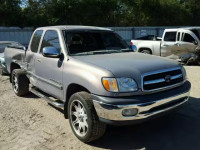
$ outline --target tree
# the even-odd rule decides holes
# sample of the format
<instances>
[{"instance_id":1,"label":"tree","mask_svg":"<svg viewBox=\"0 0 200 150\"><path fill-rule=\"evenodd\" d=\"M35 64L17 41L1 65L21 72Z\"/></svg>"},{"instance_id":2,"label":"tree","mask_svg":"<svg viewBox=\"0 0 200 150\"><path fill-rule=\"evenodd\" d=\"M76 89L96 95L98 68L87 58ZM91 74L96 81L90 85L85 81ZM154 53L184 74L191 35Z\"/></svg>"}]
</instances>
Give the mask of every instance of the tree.
<instances>
[{"instance_id":1,"label":"tree","mask_svg":"<svg viewBox=\"0 0 200 150\"><path fill-rule=\"evenodd\" d=\"M67 25L83 25L106 26L180 26L199 25L200 13L200 0L0 0L0 17L1 15L0 24L2 26L32 26L34 27L43 26L64 24Z\"/></svg>"},{"instance_id":2,"label":"tree","mask_svg":"<svg viewBox=\"0 0 200 150\"><path fill-rule=\"evenodd\" d=\"M18 26L20 25L21 15L20 0L0 0L0 17L1 17L0 21L0 25L3 26Z\"/></svg>"}]
</instances>

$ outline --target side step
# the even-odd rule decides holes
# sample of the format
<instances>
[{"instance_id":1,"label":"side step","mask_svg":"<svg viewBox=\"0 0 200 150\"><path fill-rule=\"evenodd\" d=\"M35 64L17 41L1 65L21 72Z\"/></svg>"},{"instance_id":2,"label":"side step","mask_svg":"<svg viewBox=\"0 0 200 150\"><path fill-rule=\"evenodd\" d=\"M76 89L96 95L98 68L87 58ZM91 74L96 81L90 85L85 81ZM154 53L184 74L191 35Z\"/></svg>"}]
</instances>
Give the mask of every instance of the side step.
<instances>
[{"instance_id":1,"label":"side step","mask_svg":"<svg viewBox=\"0 0 200 150\"><path fill-rule=\"evenodd\" d=\"M59 108L64 108L64 103L60 102L57 102L49 97L44 95L43 93L34 88L31 88L30 91L31 92L38 96L39 97L43 98L45 100L52 105Z\"/></svg>"}]
</instances>

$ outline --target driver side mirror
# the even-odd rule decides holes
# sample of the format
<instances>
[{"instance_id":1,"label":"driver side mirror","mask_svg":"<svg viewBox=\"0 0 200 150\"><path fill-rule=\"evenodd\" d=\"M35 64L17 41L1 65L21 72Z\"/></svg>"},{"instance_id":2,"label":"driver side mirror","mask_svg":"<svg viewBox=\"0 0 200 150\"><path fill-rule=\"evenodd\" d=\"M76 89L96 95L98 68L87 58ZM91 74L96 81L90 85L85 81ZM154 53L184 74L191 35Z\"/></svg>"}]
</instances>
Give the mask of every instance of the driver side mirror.
<instances>
[{"instance_id":1,"label":"driver side mirror","mask_svg":"<svg viewBox=\"0 0 200 150\"><path fill-rule=\"evenodd\" d=\"M20 48L25 51L27 50L27 47L23 46Z\"/></svg>"},{"instance_id":2,"label":"driver side mirror","mask_svg":"<svg viewBox=\"0 0 200 150\"><path fill-rule=\"evenodd\" d=\"M58 48L52 47L44 47L42 51L42 53L44 57L55 58L59 58L60 56L60 52L56 49Z\"/></svg>"},{"instance_id":3,"label":"driver side mirror","mask_svg":"<svg viewBox=\"0 0 200 150\"><path fill-rule=\"evenodd\" d=\"M193 42L194 45L198 45L198 43L196 40L194 41Z\"/></svg>"}]
</instances>

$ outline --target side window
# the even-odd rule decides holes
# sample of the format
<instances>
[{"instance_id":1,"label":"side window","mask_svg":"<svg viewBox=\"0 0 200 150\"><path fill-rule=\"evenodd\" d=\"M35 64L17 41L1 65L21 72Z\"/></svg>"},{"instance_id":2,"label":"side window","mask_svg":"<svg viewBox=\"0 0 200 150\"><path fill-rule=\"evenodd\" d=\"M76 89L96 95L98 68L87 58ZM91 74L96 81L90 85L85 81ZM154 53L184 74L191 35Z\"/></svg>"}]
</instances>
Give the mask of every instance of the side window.
<instances>
[{"instance_id":1,"label":"side window","mask_svg":"<svg viewBox=\"0 0 200 150\"><path fill-rule=\"evenodd\" d=\"M176 40L176 32L166 32L165 34L164 41L175 42Z\"/></svg>"},{"instance_id":2,"label":"side window","mask_svg":"<svg viewBox=\"0 0 200 150\"><path fill-rule=\"evenodd\" d=\"M193 43L195 40L190 34L186 33L185 32L183 39L184 43L185 42Z\"/></svg>"},{"instance_id":3,"label":"side window","mask_svg":"<svg viewBox=\"0 0 200 150\"><path fill-rule=\"evenodd\" d=\"M34 34L31 44L31 51L35 53L37 53L38 49L38 48L40 41L43 31L41 30L37 30Z\"/></svg>"},{"instance_id":4,"label":"side window","mask_svg":"<svg viewBox=\"0 0 200 150\"><path fill-rule=\"evenodd\" d=\"M41 52L43 51L41 50L45 47L53 47L58 48L56 49L60 52L61 51L60 42L59 44L59 39L57 31L49 30L48 32L47 30L42 41L42 43L40 51Z\"/></svg>"}]
</instances>

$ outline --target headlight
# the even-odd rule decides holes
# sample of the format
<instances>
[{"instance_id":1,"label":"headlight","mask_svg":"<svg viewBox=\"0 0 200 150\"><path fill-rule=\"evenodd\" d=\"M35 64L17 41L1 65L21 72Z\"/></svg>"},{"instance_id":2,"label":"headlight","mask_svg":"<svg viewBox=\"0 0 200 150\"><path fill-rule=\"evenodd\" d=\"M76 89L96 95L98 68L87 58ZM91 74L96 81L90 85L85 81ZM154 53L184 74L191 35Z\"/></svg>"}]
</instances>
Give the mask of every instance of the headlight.
<instances>
[{"instance_id":1,"label":"headlight","mask_svg":"<svg viewBox=\"0 0 200 150\"><path fill-rule=\"evenodd\" d=\"M133 92L138 90L137 84L136 83L133 79L129 78L103 78L103 80L102 81L104 86L107 91L114 92Z\"/></svg>"},{"instance_id":2,"label":"headlight","mask_svg":"<svg viewBox=\"0 0 200 150\"><path fill-rule=\"evenodd\" d=\"M137 91L138 89L136 82L132 79L130 78L117 78L118 85L120 93L121 92L126 92Z\"/></svg>"}]
</instances>

